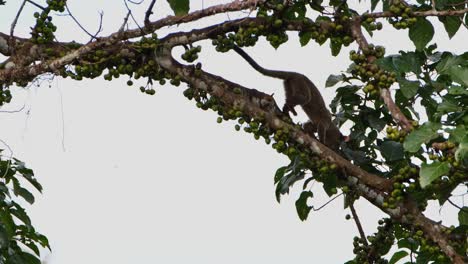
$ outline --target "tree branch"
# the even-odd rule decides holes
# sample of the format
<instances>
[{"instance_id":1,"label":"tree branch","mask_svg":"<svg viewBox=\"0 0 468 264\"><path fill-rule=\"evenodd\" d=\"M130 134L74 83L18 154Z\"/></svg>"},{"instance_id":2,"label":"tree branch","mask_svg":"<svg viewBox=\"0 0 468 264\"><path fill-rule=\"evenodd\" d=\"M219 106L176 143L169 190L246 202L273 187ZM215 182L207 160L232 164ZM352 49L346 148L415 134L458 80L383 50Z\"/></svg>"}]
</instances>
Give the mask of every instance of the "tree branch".
<instances>
[{"instance_id":1,"label":"tree branch","mask_svg":"<svg viewBox=\"0 0 468 264\"><path fill-rule=\"evenodd\" d=\"M163 27L177 24L190 22L201 18L221 13L232 11L238 11L247 9L258 4L263 3L267 0L246 0L248 1L235 2L213 6L206 9L193 12L183 16L170 16L151 23L140 29L134 29L123 31L119 31L90 43L68 53L66 55L56 59L36 65L24 67L16 67L0 70L0 82L9 83L16 81L30 81L38 75L47 72L55 72L65 65L70 63L74 60L92 51L106 47L112 46L121 41L143 36L156 30ZM0 53L10 55L8 42L3 43L3 39L7 40L10 38L4 38L2 33L0 33ZM27 50L23 53L29 53Z\"/></svg>"},{"instance_id":2,"label":"tree branch","mask_svg":"<svg viewBox=\"0 0 468 264\"><path fill-rule=\"evenodd\" d=\"M460 16L465 14L468 13L468 8L464 9L454 10L445 10L439 11L435 10L421 11L416 11L411 13L411 16L417 17L442 16ZM389 11L386 11L382 12L370 13L363 15L366 17L378 18L395 17L395 14Z\"/></svg>"}]
</instances>

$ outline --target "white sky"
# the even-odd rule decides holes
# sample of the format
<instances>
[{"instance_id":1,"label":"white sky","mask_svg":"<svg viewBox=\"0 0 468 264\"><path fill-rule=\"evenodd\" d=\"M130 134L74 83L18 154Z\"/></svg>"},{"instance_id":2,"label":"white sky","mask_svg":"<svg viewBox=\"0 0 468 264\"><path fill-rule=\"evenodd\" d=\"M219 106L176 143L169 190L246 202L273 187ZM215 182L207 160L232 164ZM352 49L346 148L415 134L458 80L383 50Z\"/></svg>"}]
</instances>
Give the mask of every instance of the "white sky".
<instances>
[{"instance_id":1,"label":"white sky","mask_svg":"<svg viewBox=\"0 0 468 264\"><path fill-rule=\"evenodd\" d=\"M216 123L216 113L201 111L182 95L183 87L156 86L156 96L143 95L138 88L141 80L132 87L127 87L125 78L109 82L99 79L77 82L59 79L26 89L14 89L14 101L3 110L25 108L22 112L13 114L0 113L0 138L13 149L14 156L28 163L44 187L44 193L28 211L38 231L48 236L54 252L44 252L44 258L49 264L108 263L122 264L127 263L285 263L341 263L352 258L352 237L357 234L353 221L345 221L342 197L320 211L311 213L308 221L302 222L297 218L294 203L300 192L297 188L278 205L274 197L273 175L277 168L288 163L287 159L248 134L234 131L235 122ZM323 88L327 75L347 69L349 48L343 50L337 58L331 57L328 43L321 47L313 43L301 49L295 34L291 33L289 42L276 51L262 40L256 47L246 50L265 67L303 72ZM273 94L282 105L283 94L281 81L260 76L235 53L217 53L207 41L200 56L204 69L249 87ZM126 10L122 1L69 1L70 9L86 28L93 32L97 27L99 10L104 10L104 36L121 26ZM387 46L387 54L413 48L405 32L388 28L377 34L373 43ZM468 35L464 28L450 43L440 23L436 23L436 38L440 49L463 53ZM58 38L63 41L74 39L86 41L88 37L67 17L53 17L59 27ZM368 235L372 233L381 214L361 200L357 205ZM0 32L7 32L20 2L8 1L7 7L0 7ZM28 36L34 9L28 4L15 30L20 36ZM439 216L438 207L430 213L436 220L443 218L447 224L457 224L455 210L446 205ZM165 1L157 1L154 20L170 13ZM316 197L311 203L317 207L328 200L317 184L313 190ZM141 22L145 6L135 8L135 17ZM335 89L321 90L329 104ZM201 8L201 1L193 1L192 10ZM204 1L205 7L222 1ZM226 15L219 15L216 20L228 19ZM177 29L188 30L189 26L183 25ZM200 27L204 22L198 22L193 26ZM232 20L237 14L230 14Z\"/></svg>"}]
</instances>

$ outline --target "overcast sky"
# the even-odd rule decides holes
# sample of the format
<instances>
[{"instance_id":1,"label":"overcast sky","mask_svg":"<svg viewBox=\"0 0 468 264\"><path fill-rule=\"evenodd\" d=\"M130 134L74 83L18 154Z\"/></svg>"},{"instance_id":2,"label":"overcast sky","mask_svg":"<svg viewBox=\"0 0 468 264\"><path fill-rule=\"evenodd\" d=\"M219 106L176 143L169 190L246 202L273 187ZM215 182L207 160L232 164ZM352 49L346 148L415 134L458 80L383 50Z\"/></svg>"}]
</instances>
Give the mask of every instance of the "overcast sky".
<instances>
[{"instance_id":1,"label":"overcast sky","mask_svg":"<svg viewBox=\"0 0 468 264\"><path fill-rule=\"evenodd\" d=\"M2 110L14 110L25 106L23 111L13 114L0 113L0 139L8 144L16 157L26 162L44 187L44 193L28 211L38 231L48 236L54 252L44 251L43 258L50 264L112 263L116 264L139 263L227 263L341 263L352 258L352 238L357 232L353 222L344 220L343 199L339 198L320 211L311 213L307 222L300 222L293 205L301 190L296 189L278 205L274 196L273 175L278 167L288 164L288 160L261 141L255 141L252 135L234 131L234 122L216 123L217 114L198 109L181 94L185 87L155 86L156 96L141 94L138 87L145 82L140 80L131 88L124 77L109 83L101 78L78 82L56 78L25 89L13 88L14 100ZM247 51L265 67L302 72L322 88L328 75L345 70L350 63L347 59L349 48L342 51L338 57L332 57L327 44L321 47L313 43L301 49L295 33L291 33L289 42L276 51L263 40ZM204 42L200 60L206 70L246 86L271 94L282 104L283 94L281 81L261 76L253 70L235 53L216 53L209 42ZM121 26L126 9L122 1L82 1L69 1L69 6L76 17L91 33L97 29L99 10L104 10L103 36L115 31ZM377 34L373 43L387 46L387 55L402 49L414 49L405 32L387 28ZM76 40L87 41L88 37L67 17L53 16L59 27L57 38L62 41ZM436 23L437 42L441 50L463 52L468 34L464 28L450 43L440 23ZM381 213L361 199L358 208L367 233L372 234ZM0 32L7 32L21 1L8 1L7 7L0 7ZM38 10L27 4L15 30L18 35L27 37L33 24L32 13ZM438 207L429 213L436 220L443 218L446 224L457 224L456 211L446 205L440 212ZM317 184L313 189L315 197L310 203L317 207L328 200ZM166 1L157 1L154 18L160 18L170 13ZM200 28L206 23L228 19L226 13L191 25ZM321 89L328 105L335 89ZM138 21L142 22L144 7L133 6ZM192 1L192 10L202 8L201 1ZM188 30L190 25L182 25L171 30ZM205 7L222 1L204 1ZM231 20L240 14L229 14ZM304 122L304 114L296 120Z\"/></svg>"}]
</instances>

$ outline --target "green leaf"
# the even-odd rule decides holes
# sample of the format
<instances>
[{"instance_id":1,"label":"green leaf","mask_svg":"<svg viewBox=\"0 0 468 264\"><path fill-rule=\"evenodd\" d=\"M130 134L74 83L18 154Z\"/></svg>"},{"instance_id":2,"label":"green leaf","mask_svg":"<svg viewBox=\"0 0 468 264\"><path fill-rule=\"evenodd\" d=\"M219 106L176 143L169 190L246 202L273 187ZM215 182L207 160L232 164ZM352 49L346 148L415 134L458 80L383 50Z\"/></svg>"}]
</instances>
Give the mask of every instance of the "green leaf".
<instances>
[{"instance_id":1,"label":"green leaf","mask_svg":"<svg viewBox=\"0 0 468 264\"><path fill-rule=\"evenodd\" d=\"M408 254L406 251L397 251L399 252L395 252L389 262L389 264L394 264L396 263L403 258L409 255Z\"/></svg>"},{"instance_id":2,"label":"green leaf","mask_svg":"<svg viewBox=\"0 0 468 264\"><path fill-rule=\"evenodd\" d=\"M445 99L438 105L437 112L443 113L442 114L446 113L455 112L459 110L459 106L455 103L450 100Z\"/></svg>"},{"instance_id":3,"label":"green leaf","mask_svg":"<svg viewBox=\"0 0 468 264\"><path fill-rule=\"evenodd\" d=\"M25 199L28 203L33 204L35 200L33 195L27 189L17 186L19 187L14 188L14 191L15 195L20 196Z\"/></svg>"},{"instance_id":4,"label":"green leaf","mask_svg":"<svg viewBox=\"0 0 468 264\"><path fill-rule=\"evenodd\" d=\"M437 123L427 122L420 127L410 133L406 138L403 145L404 149L409 152L417 152L420 148L423 143L426 143L435 138L439 136L437 131L441 128L441 124Z\"/></svg>"},{"instance_id":5,"label":"green leaf","mask_svg":"<svg viewBox=\"0 0 468 264\"><path fill-rule=\"evenodd\" d=\"M278 168L275 174L274 178L274 182L275 184L279 182L284 175L288 169L288 166L285 166Z\"/></svg>"},{"instance_id":6,"label":"green leaf","mask_svg":"<svg viewBox=\"0 0 468 264\"><path fill-rule=\"evenodd\" d=\"M465 88L461 86L456 85L453 85L448 89L448 93L451 95L468 95L468 90Z\"/></svg>"},{"instance_id":7,"label":"green leaf","mask_svg":"<svg viewBox=\"0 0 468 264\"><path fill-rule=\"evenodd\" d=\"M439 17L439 19L443 24L446 31L447 32L450 39L454 36L459 29L462 23L461 24L461 19L457 16L445 16L443 17Z\"/></svg>"},{"instance_id":8,"label":"green leaf","mask_svg":"<svg viewBox=\"0 0 468 264\"><path fill-rule=\"evenodd\" d=\"M179 16L187 14L189 11L190 5L189 0L167 0L171 8L174 12L176 16Z\"/></svg>"},{"instance_id":9,"label":"green leaf","mask_svg":"<svg viewBox=\"0 0 468 264\"><path fill-rule=\"evenodd\" d=\"M367 120L370 126L378 131L380 131L385 127L387 122L382 118L376 117L375 115L371 115L369 116L368 116Z\"/></svg>"},{"instance_id":10,"label":"green leaf","mask_svg":"<svg viewBox=\"0 0 468 264\"><path fill-rule=\"evenodd\" d=\"M463 165L463 166L468 167L468 135L465 135L458 147L456 152L455 153L455 159Z\"/></svg>"},{"instance_id":11,"label":"green leaf","mask_svg":"<svg viewBox=\"0 0 468 264\"><path fill-rule=\"evenodd\" d=\"M4 225L3 226L7 235L9 241L14 236L15 232L16 226L10 213L9 210L0 208L0 226Z\"/></svg>"},{"instance_id":12,"label":"green leaf","mask_svg":"<svg viewBox=\"0 0 468 264\"><path fill-rule=\"evenodd\" d=\"M448 162L440 162L436 161L431 164L427 164L423 163L421 166L420 175L420 179L419 179L421 187L424 188L430 184L435 180L439 178L444 175L447 175L450 170L450 166Z\"/></svg>"},{"instance_id":13,"label":"green leaf","mask_svg":"<svg viewBox=\"0 0 468 264\"><path fill-rule=\"evenodd\" d=\"M468 207L466 206L465 206L459 211L458 215L459 225L468 225Z\"/></svg>"},{"instance_id":14,"label":"green leaf","mask_svg":"<svg viewBox=\"0 0 468 264\"><path fill-rule=\"evenodd\" d=\"M310 191L303 191L300 196L298 200L295 203L297 212L299 217L301 221L305 221L307 218L312 207L307 205L307 199L313 197L313 193Z\"/></svg>"},{"instance_id":15,"label":"green leaf","mask_svg":"<svg viewBox=\"0 0 468 264\"><path fill-rule=\"evenodd\" d=\"M330 174L332 175L328 175L324 178L323 179L323 188L328 196L330 197L336 194L336 190L338 179L336 174Z\"/></svg>"},{"instance_id":16,"label":"green leaf","mask_svg":"<svg viewBox=\"0 0 468 264\"><path fill-rule=\"evenodd\" d=\"M314 10L321 12L325 9L324 8L321 4L322 4L323 0L311 0L313 1L309 1L309 6Z\"/></svg>"},{"instance_id":17,"label":"green leaf","mask_svg":"<svg viewBox=\"0 0 468 264\"><path fill-rule=\"evenodd\" d=\"M458 65L463 62L463 58L459 56L453 55L449 53L445 53L441 56L443 57L441 61L437 64L436 69L439 74L442 74L448 72L451 67L454 66Z\"/></svg>"},{"instance_id":18,"label":"green leaf","mask_svg":"<svg viewBox=\"0 0 468 264\"><path fill-rule=\"evenodd\" d=\"M337 84L338 82L343 81L343 80L345 76L343 74L339 75L332 75L334 74L330 75L329 76L326 81L325 87L331 87Z\"/></svg>"},{"instance_id":19,"label":"green leaf","mask_svg":"<svg viewBox=\"0 0 468 264\"><path fill-rule=\"evenodd\" d=\"M21 252L21 257L23 261L22 263L29 264L41 264L41 261L35 256L29 253L25 252Z\"/></svg>"},{"instance_id":20,"label":"green leaf","mask_svg":"<svg viewBox=\"0 0 468 264\"><path fill-rule=\"evenodd\" d=\"M301 20L305 18L305 15L307 10L304 4L300 3L297 3L290 7L285 10L284 15L288 20Z\"/></svg>"},{"instance_id":21,"label":"green leaf","mask_svg":"<svg viewBox=\"0 0 468 264\"><path fill-rule=\"evenodd\" d=\"M409 30L409 37L413 42L417 50L423 50L426 46L432 39L434 35L434 29L431 23L425 18L418 17L417 21Z\"/></svg>"},{"instance_id":22,"label":"green leaf","mask_svg":"<svg viewBox=\"0 0 468 264\"><path fill-rule=\"evenodd\" d=\"M468 128L463 125L459 125L454 129L449 131L445 130L450 134L449 140L455 143L461 143L468 134Z\"/></svg>"},{"instance_id":23,"label":"green leaf","mask_svg":"<svg viewBox=\"0 0 468 264\"><path fill-rule=\"evenodd\" d=\"M304 178L305 174L303 171L292 171L287 175L282 178L281 179L277 184L277 186L275 192L276 198L279 204L280 200L281 195L289 193L289 191L290 187L294 185L294 183Z\"/></svg>"},{"instance_id":24,"label":"green leaf","mask_svg":"<svg viewBox=\"0 0 468 264\"><path fill-rule=\"evenodd\" d=\"M382 156L385 158L387 162L394 162L392 161L400 160L404 158L404 152L402 144L398 142L392 141L386 141L381 144L380 149Z\"/></svg>"},{"instance_id":25,"label":"green leaf","mask_svg":"<svg viewBox=\"0 0 468 264\"><path fill-rule=\"evenodd\" d=\"M308 44L312 36L312 33L308 31L304 31L306 32L299 32L299 39L301 46L304 46Z\"/></svg>"},{"instance_id":26,"label":"green leaf","mask_svg":"<svg viewBox=\"0 0 468 264\"><path fill-rule=\"evenodd\" d=\"M376 7L379 2L379 0L371 0L371 11L374 11Z\"/></svg>"},{"instance_id":27,"label":"green leaf","mask_svg":"<svg viewBox=\"0 0 468 264\"><path fill-rule=\"evenodd\" d=\"M452 66L449 70L449 74L454 81L458 83L468 87L468 68L466 67Z\"/></svg>"},{"instance_id":28,"label":"green leaf","mask_svg":"<svg viewBox=\"0 0 468 264\"><path fill-rule=\"evenodd\" d=\"M330 42L330 46L331 50L333 56L337 56L340 52L342 46L342 42L340 41L337 40L339 39L332 38Z\"/></svg>"},{"instance_id":29,"label":"green leaf","mask_svg":"<svg viewBox=\"0 0 468 264\"><path fill-rule=\"evenodd\" d=\"M405 79L400 79L402 80L398 80L402 94L408 99L413 97L417 94L418 88L419 90L420 85L419 81L409 81Z\"/></svg>"},{"instance_id":30,"label":"green leaf","mask_svg":"<svg viewBox=\"0 0 468 264\"><path fill-rule=\"evenodd\" d=\"M13 207L11 210L11 214L13 215L20 220L25 224L28 226L31 226L31 221L30 219L23 208L18 204L14 202L12 202Z\"/></svg>"},{"instance_id":31,"label":"green leaf","mask_svg":"<svg viewBox=\"0 0 468 264\"><path fill-rule=\"evenodd\" d=\"M421 74L421 66L423 63L416 53L414 52L404 52L400 51L401 55L393 56L392 60L395 67L398 71L403 72L411 72L411 71L417 74Z\"/></svg>"},{"instance_id":32,"label":"green leaf","mask_svg":"<svg viewBox=\"0 0 468 264\"><path fill-rule=\"evenodd\" d=\"M8 234L5 228L1 223L0 225L0 253L2 248L3 249L4 249L8 247L9 241Z\"/></svg>"}]
</instances>

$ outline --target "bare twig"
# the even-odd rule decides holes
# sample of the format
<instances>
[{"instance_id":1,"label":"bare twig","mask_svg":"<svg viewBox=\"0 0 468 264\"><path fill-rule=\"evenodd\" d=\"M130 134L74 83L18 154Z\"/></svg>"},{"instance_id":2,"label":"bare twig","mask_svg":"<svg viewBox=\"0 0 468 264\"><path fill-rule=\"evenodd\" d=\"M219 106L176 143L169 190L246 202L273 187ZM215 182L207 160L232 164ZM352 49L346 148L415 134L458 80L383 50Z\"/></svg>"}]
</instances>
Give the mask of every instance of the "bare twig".
<instances>
[{"instance_id":1,"label":"bare twig","mask_svg":"<svg viewBox=\"0 0 468 264\"><path fill-rule=\"evenodd\" d=\"M65 7L68 13L68 14L73 20L85 33L91 37L91 39L96 39L98 38L94 35L93 35L86 30L73 15L70 10L67 3L66 5L65 3ZM101 17L102 19L102 16Z\"/></svg>"},{"instance_id":2,"label":"bare twig","mask_svg":"<svg viewBox=\"0 0 468 264\"><path fill-rule=\"evenodd\" d=\"M102 25L104 12L102 11L99 12L100 18L99 26L95 34L93 35L97 37L98 35L102 30ZM90 41L92 41L93 38L92 37Z\"/></svg>"},{"instance_id":3,"label":"bare twig","mask_svg":"<svg viewBox=\"0 0 468 264\"><path fill-rule=\"evenodd\" d=\"M449 199L446 200L453 206L464 212L468 212L468 210L466 210L466 209L459 206L453 202Z\"/></svg>"},{"instance_id":4,"label":"bare twig","mask_svg":"<svg viewBox=\"0 0 468 264\"><path fill-rule=\"evenodd\" d=\"M26 0L21 4L21 5L11 25L10 32L10 41L9 46L10 52L14 53L14 48L15 42L13 39L14 34L14 30L18 21L19 17L23 10L26 3Z\"/></svg>"},{"instance_id":5,"label":"bare twig","mask_svg":"<svg viewBox=\"0 0 468 264\"><path fill-rule=\"evenodd\" d=\"M145 26L148 26L150 22L149 17L153 14L152 10L155 4L156 0L152 0L145 14L145 21L144 19Z\"/></svg>"},{"instance_id":6,"label":"bare twig","mask_svg":"<svg viewBox=\"0 0 468 264\"><path fill-rule=\"evenodd\" d=\"M46 9L42 6L38 4L31 0L26 0L26 2L27 2L41 9L41 10L45 10Z\"/></svg>"},{"instance_id":7,"label":"bare twig","mask_svg":"<svg viewBox=\"0 0 468 264\"><path fill-rule=\"evenodd\" d=\"M139 24L133 15L133 14L130 8L127 3L128 0L124 0L124 3L132 19L138 28L139 28L143 35L146 34L144 30Z\"/></svg>"},{"instance_id":8,"label":"bare twig","mask_svg":"<svg viewBox=\"0 0 468 264\"><path fill-rule=\"evenodd\" d=\"M356 211L354 207L354 202L351 202L349 205L353 218L357 227L359 233L364 245L368 245L365 233Z\"/></svg>"},{"instance_id":9,"label":"bare twig","mask_svg":"<svg viewBox=\"0 0 468 264\"><path fill-rule=\"evenodd\" d=\"M23 105L20 109L14 110L0 110L0 113L17 113L22 111L23 109L24 111L25 105Z\"/></svg>"},{"instance_id":10,"label":"bare twig","mask_svg":"<svg viewBox=\"0 0 468 264\"><path fill-rule=\"evenodd\" d=\"M312 205L312 210L314 211L318 211L320 210L336 199L342 195L344 194L342 193L339 194L332 198L328 201L322 205L317 208L314 208Z\"/></svg>"},{"instance_id":11,"label":"bare twig","mask_svg":"<svg viewBox=\"0 0 468 264\"><path fill-rule=\"evenodd\" d=\"M139 2L137 2L130 0L126 0L129 2L136 5L139 5L145 1L143 0Z\"/></svg>"},{"instance_id":12,"label":"bare twig","mask_svg":"<svg viewBox=\"0 0 468 264\"><path fill-rule=\"evenodd\" d=\"M123 32L125 30L125 26L127 25L129 17L131 13L132 12L128 11L126 17L125 15L124 21L120 28L118 32Z\"/></svg>"}]
</instances>

